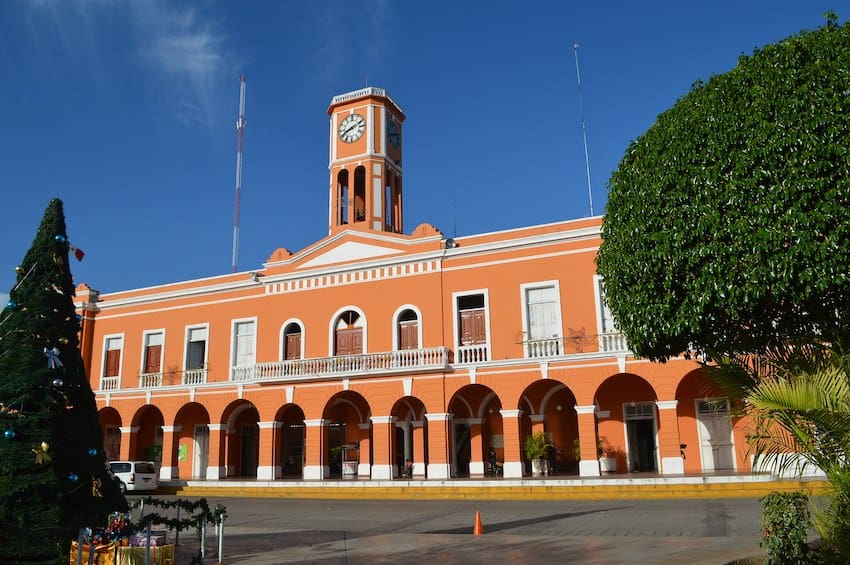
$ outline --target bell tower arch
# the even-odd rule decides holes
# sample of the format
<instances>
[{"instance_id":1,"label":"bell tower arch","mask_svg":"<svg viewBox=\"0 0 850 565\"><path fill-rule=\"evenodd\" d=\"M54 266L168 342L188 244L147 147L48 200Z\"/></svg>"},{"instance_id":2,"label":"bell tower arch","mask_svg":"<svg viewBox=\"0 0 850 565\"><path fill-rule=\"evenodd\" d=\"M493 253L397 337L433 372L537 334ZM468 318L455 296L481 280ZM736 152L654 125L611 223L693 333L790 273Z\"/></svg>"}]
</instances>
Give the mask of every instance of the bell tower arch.
<instances>
[{"instance_id":1,"label":"bell tower arch","mask_svg":"<svg viewBox=\"0 0 850 565\"><path fill-rule=\"evenodd\" d=\"M330 118L329 151L329 235L350 229L397 233L403 233L402 195L402 124L405 118L403 111L388 95L383 88L368 87L335 96L327 110Z\"/></svg>"}]
</instances>

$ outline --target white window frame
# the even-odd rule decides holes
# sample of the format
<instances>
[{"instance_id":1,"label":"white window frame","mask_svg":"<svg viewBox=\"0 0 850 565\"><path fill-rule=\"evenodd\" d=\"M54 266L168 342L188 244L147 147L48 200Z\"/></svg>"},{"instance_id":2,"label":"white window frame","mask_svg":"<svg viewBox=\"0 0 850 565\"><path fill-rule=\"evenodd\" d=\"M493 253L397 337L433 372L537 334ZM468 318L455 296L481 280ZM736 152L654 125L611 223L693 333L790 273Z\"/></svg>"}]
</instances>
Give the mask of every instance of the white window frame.
<instances>
[{"instance_id":1,"label":"white window frame","mask_svg":"<svg viewBox=\"0 0 850 565\"><path fill-rule=\"evenodd\" d=\"M459 299L463 297L475 295L483 295L485 315L485 345L487 352L487 357L488 361L493 359L494 355L492 350L490 320L489 295L489 289L484 288L471 290L452 292L452 319L454 346L456 351L461 346L460 341L460 323L458 303Z\"/></svg>"},{"instance_id":2,"label":"white window frame","mask_svg":"<svg viewBox=\"0 0 850 565\"><path fill-rule=\"evenodd\" d=\"M423 348L423 338L422 334L423 330L423 325L422 314L419 308L411 304L405 304L396 309L392 318L393 322L392 341L392 351L399 351L398 333L399 327L398 327L400 315L407 310L414 312L417 318L417 338L418 348Z\"/></svg>"},{"instance_id":3,"label":"white window frame","mask_svg":"<svg viewBox=\"0 0 850 565\"><path fill-rule=\"evenodd\" d=\"M284 360L285 354L285 347L286 343L285 338L285 330L289 325L294 324L300 328L301 337L300 350L300 359L305 359L305 326L302 320L295 318L288 319L281 325L279 335L279 353L278 357L281 361Z\"/></svg>"},{"instance_id":4,"label":"white window frame","mask_svg":"<svg viewBox=\"0 0 850 565\"><path fill-rule=\"evenodd\" d=\"M612 316L611 319L613 325L612 328L606 330L604 320L605 320L604 309L605 304L602 285L604 281L603 276L596 274L593 279L595 306L597 321L597 334L602 335L608 333L620 333Z\"/></svg>"},{"instance_id":5,"label":"white window frame","mask_svg":"<svg viewBox=\"0 0 850 565\"><path fill-rule=\"evenodd\" d=\"M210 346L210 323L201 323L199 324L192 324L185 327L182 371L193 370L188 368L188 351L190 342L190 338L192 330L198 330L203 329L206 333L204 356L203 369L207 368Z\"/></svg>"},{"instance_id":6,"label":"white window frame","mask_svg":"<svg viewBox=\"0 0 850 565\"><path fill-rule=\"evenodd\" d=\"M253 325L253 338L252 342L253 358L253 362L241 366L249 366L257 363L257 348L258 326L257 317L250 317L231 320L231 329L230 333L231 337L230 357L230 361L229 365L230 369L231 377L233 376L233 371L236 367L237 351L237 336L236 332L239 324L249 323Z\"/></svg>"},{"instance_id":7,"label":"white window frame","mask_svg":"<svg viewBox=\"0 0 850 565\"><path fill-rule=\"evenodd\" d=\"M368 324L366 316L362 309L352 305L348 305L340 308L332 314L329 321L328 336L328 357L335 357L335 329L341 315L345 312L350 310L358 314L360 324L354 327L361 327L363 332L362 339L363 346L361 354L368 354Z\"/></svg>"},{"instance_id":8,"label":"white window frame","mask_svg":"<svg viewBox=\"0 0 850 565\"><path fill-rule=\"evenodd\" d=\"M120 351L118 373L117 375L110 375L110 377L118 377L118 383L117 388L121 388L121 381L123 373L123 366L125 359L125 333L119 333L117 334L108 334L103 336L102 363L100 374L101 379L108 377L105 374L107 363L107 353L109 350L109 344L111 340L119 340L119 345L118 350Z\"/></svg>"},{"instance_id":9,"label":"white window frame","mask_svg":"<svg viewBox=\"0 0 850 565\"><path fill-rule=\"evenodd\" d=\"M159 329L149 330L143 331L142 342L142 352L140 360L140 374L144 374L145 370L145 360L150 336L161 335L162 341L160 355L160 372L163 372L165 353L165 343L166 331L163 327Z\"/></svg>"},{"instance_id":10,"label":"white window frame","mask_svg":"<svg viewBox=\"0 0 850 565\"><path fill-rule=\"evenodd\" d=\"M528 313L528 291L538 289L553 288L556 296L556 308L558 315L558 334L555 336L547 336L553 338L561 339L561 351L563 351L563 341L564 337L562 304L559 280L550 280L528 283L524 283L520 285L520 300L522 320L522 328L523 342L531 341ZM528 349L524 343L523 346L524 354L528 356Z\"/></svg>"}]
</instances>

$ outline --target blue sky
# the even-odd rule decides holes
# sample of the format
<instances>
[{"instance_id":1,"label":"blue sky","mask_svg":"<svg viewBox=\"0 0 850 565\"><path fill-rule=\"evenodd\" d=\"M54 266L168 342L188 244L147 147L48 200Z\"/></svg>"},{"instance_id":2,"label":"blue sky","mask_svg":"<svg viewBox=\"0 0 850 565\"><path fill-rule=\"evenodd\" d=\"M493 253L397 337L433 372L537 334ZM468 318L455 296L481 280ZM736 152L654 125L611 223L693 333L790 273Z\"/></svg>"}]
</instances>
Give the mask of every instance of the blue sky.
<instances>
[{"instance_id":1,"label":"blue sky","mask_svg":"<svg viewBox=\"0 0 850 565\"><path fill-rule=\"evenodd\" d=\"M108 292L230 272L235 175L238 76L248 76L239 260L240 271L258 268L278 246L296 251L327 235L328 104L333 95L369 85L384 87L405 111L405 233L427 221L448 235L465 235L588 216L590 212L573 44L578 45L595 215L604 212L606 184L630 140L640 135L697 80L732 69L739 55L797 32L822 26L824 10L835 9L843 23L848 16L845 3L808 0L681 2L452 1L305 1L7 0L0 2L1 197L0 300L15 283L15 268L28 249L49 199L63 198L70 241L87 253L83 262L72 264L75 280Z\"/></svg>"}]
</instances>

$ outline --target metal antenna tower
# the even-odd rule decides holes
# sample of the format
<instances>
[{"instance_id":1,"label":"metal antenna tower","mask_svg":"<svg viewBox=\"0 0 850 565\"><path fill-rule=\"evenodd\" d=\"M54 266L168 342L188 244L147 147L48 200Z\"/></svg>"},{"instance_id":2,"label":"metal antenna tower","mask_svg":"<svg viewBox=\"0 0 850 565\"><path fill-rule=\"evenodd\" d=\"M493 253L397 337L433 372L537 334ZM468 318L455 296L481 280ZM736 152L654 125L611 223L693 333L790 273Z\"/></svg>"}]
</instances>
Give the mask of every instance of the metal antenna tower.
<instances>
[{"instance_id":1,"label":"metal antenna tower","mask_svg":"<svg viewBox=\"0 0 850 565\"><path fill-rule=\"evenodd\" d=\"M583 136L586 170L588 191L590 206L590 215L593 216L593 202L591 184L591 180L589 164L588 149L583 101L583 97L579 69L578 52L579 44L575 43L573 47L574 51L576 66L576 72L578 84L578 91L579 95L581 123Z\"/></svg>"},{"instance_id":2,"label":"metal antenna tower","mask_svg":"<svg viewBox=\"0 0 850 565\"><path fill-rule=\"evenodd\" d=\"M237 133L237 153L236 178L233 229L232 258L232 273L237 271L240 210L240 197L242 181L243 148L244 134L244 129L246 125L246 121L244 116L245 112L246 79L244 73L240 76L240 89L239 116L236 123Z\"/></svg>"}]
</instances>

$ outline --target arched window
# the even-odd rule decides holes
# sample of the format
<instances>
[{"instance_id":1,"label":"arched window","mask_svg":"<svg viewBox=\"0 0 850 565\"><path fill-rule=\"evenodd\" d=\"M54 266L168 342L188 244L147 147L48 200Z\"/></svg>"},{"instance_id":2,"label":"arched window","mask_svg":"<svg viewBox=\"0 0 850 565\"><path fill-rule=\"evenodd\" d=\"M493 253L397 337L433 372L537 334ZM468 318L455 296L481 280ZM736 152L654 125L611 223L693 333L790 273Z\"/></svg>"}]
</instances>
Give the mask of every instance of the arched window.
<instances>
[{"instance_id":1,"label":"arched window","mask_svg":"<svg viewBox=\"0 0 850 565\"><path fill-rule=\"evenodd\" d=\"M365 167L359 165L354 172L354 222L361 222L366 220L366 176Z\"/></svg>"},{"instance_id":2,"label":"arched window","mask_svg":"<svg viewBox=\"0 0 850 565\"><path fill-rule=\"evenodd\" d=\"M285 328L283 334L283 338L284 360L301 359L302 343L302 336L301 327L296 323L289 323Z\"/></svg>"},{"instance_id":3,"label":"arched window","mask_svg":"<svg viewBox=\"0 0 850 565\"><path fill-rule=\"evenodd\" d=\"M352 310L347 310L340 315L335 323L334 350L334 355L356 355L363 353L363 322L359 314Z\"/></svg>"},{"instance_id":4,"label":"arched window","mask_svg":"<svg viewBox=\"0 0 850 565\"><path fill-rule=\"evenodd\" d=\"M418 337L419 329L419 321L417 315L413 310L408 309L399 314L397 325L397 341L399 350L419 349Z\"/></svg>"},{"instance_id":5,"label":"arched window","mask_svg":"<svg viewBox=\"0 0 850 565\"><path fill-rule=\"evenodd\" d=\"M349 174L348 170L344 169L338 174L337 181L337 225L344 225L348 223L348 211L349 195L348 191L349 181Z\"/></svg>"}]
</instances>

